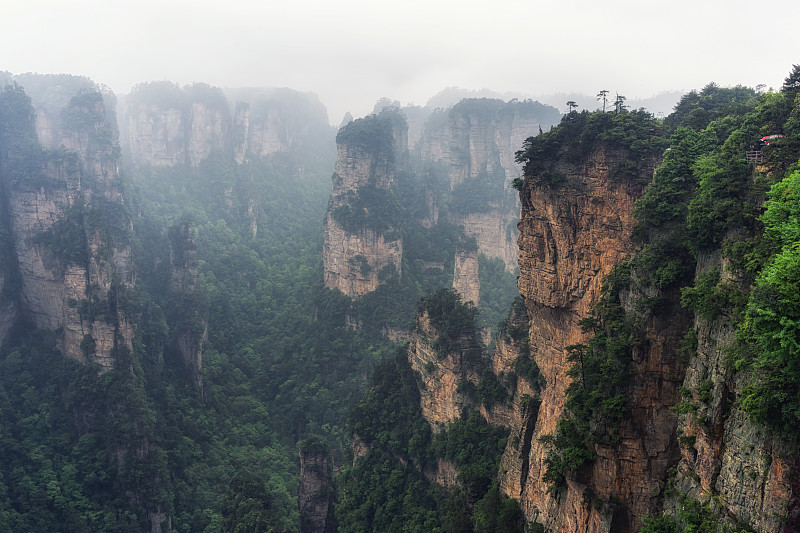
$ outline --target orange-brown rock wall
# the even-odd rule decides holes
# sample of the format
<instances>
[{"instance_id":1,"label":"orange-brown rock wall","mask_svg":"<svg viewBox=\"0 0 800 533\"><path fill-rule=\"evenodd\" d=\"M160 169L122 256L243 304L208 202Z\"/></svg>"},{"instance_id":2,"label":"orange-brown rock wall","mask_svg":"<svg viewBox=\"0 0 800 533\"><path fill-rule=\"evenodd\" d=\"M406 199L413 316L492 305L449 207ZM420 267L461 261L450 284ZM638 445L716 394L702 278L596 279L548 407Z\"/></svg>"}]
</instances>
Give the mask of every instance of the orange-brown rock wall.
<instances>
[{"instance_id":1,"label":"orange-brown rock wall","mask_svg":"<svg viewBox=\"0 0 800 533\"><path fill-rule=\"evenodd\" d=\"M431 324L428 315L424 313L418 316L415 329L408 350L409 363L420 381L420 403L423 415L435 431L461 417L464 408L472 405L472 401L459 391L459 384L463 381L469 381L476 385L480 379L474 364L470 364L465 357L465 351L472 347L473 339L463 339L458 343L462 349L454 350L447 353L441 353L434 346L438 333Z\"/></svg>"},{"instance_id":2,"label":"orange-brown rock wall","mask_svg":"<svg viewBox=\"0 0 800 533\"><path fill-rule=\"evenodd\" d=\"M566 347L588 340L579 323L599 299L602 282L616 264L629 258L633 248L628 237L634 224L633 207L643 188L635 176L611 179L610 166L622 155L598 150L579 165L564 165L558 171L567 178L561 185L540 185L535 176L528 178L521 194L522 208L519 243L520 291L528 311L530 350L546 382L536 416L520 417L522 425L511 429L513 436L502 460L501 486L508 495L519 499L527 518L544 524L551 531L565 532L630 531L638 525L637 518L645 515L656 506L659 483L675 453L669 442L676 418L667 410L676 393L681 368L674 366L675 346L661 338L670 338L671 325L635 308L641 297L628 295L627 311L639 314L645 339L634 355L633 381L629 392L633 413L622 426L619 445L595 448L598 456L592 469L573 477L564 491L548 494L548 485L543 479L548 448L539 438L555 433L557 421L563 415L570 363L566 357ZM619 499L629 506L621 512L594 505L583 496L588 488L601 500Z\"/></svg>"}]
</instances>

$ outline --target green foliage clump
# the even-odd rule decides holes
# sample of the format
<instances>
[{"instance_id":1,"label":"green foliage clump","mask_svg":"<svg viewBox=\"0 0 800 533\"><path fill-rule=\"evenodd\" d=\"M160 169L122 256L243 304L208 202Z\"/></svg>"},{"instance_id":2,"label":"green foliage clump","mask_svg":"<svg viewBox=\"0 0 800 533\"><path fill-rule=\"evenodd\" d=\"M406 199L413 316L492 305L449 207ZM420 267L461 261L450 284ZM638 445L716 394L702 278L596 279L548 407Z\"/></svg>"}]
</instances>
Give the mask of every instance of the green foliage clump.
<instances>
[{"instance_id":1,"label":"green foliage clump","mask_svg":"<svg viewBox=\"0 0 800 533\"><path fill-rule=\"evenodd\" d=\"M449 211L457 214L480 213L488 212L497 207L502 201L505 189L505 173L501 168L498 172L481 172L478 176L466 179L460 183L451 191L449 200L447 204Z\"/></svg>"},{"instance_id":2,"label":"green foliage clump","mask_svg":"<svg viewBox=\"0 0 800 533\"><path fill-rule=\"evenodd\" d=\"M740 362L740 366L752 368L752 381L742 390L741 406L753 419L796 436L800 414L800 293L800 232L797 227L800 213L797 196L800 184L800 170L773 186L761 221L764 225L764 237L771 249L776 251L758 275L747 305L745 320L740 330L740 337L748 348L745 359Z\"/></svg>"},{"instance_id":3,"label":"green foliage clump","mask_svg":"<svg viewBox=\"0 0 800 533\"><path fill-rule=\"evenodd\" d=\"M663 151L667 145L660 123L650 114L642 110L637 111L614 113L592 112L576 112L565 115L558 127L547 133L526 139L522 149L516 153L516 161L523 164L525 176L530 177L535 176L543 181L555 185L564 180L556 168L556 162L578 162L584 159L593 151L601 147L618 151L625 156L619 158L619 165L612 170L612 174L622 179L638 174L638 168Z\"/></svg>"},{"instance_id":4,"label":"green foliage clump","mask_svg":"<svg viewBox=\"0 0 800 533\"><path fill-rule=\"evenodd\" d=\"M395 357L381 362L376 368L371 381L372 385L352 412L350 425L352 433L369 451L342 470L338 477L338 498L335 509L340 531L474 531L522 531L521 513L515 501L500 496L495 479L508 430L489 426L479 412L474 412L448 425L434 436L422 415L418 389L404 349L399 349ZM457 468L459 488L448 490L426 480L421 472L432 470L440 459L449 461Z\"/></svg>"},{"instance_id":5,"label":"green foliage clump","mask_svg":"<svg viewBox=\"0 0 800 533\"><path fill-rule=\"evenodd\" d=\"M497 473L500 456L505 448L507 432L506 428L490 426L479 412L474 411L467 417L458 419L447 426L446 430L436 435L433 444L433 453L435 457L450 460L457 467L459 480L470 492L473 497L480 497L485 494Z\"/></svg>"},{"instance_id":6,"label":"green foliage clump","mask_svg":"<svg viewBox=\"0 0 800 533\"><path fill-rule=\"evenodd\" d=\"M682 495L679 499L681 507L676 518L664 515L656 517L643 518L644 525L639 533L752 533L753 529L743 523L732 526L725 523L715 511L711 501L704 503L694 498Z\"/></svg>"},{"instance_id":7,"label":"green foliage clump","mask_svg":"<svg viewBox=\"0 0 800 533\"><path fill-rule=\"evenodd\" d=\"M462 348L463 341L466 339L470 347L478 348L479 340L476 335L475 324L477 310L471 302L463 303L459 293L451 288L443 288L423 298L419 303L418 313L426 313L437 333L437 338L434 344L434 348L443 354Z\"/></svg>"},{"instance_id":8,"label":"green foliage clump","mask_svg":"<svg viewBox=\"0 0 800 533\"><path fill-rule=\"evenodd\" d=\"M42 180L42 165L44 158L43 150L39 143L35 127L35 112L31 104L31 99L19 85L14 84L4 86L0 91L0 151L3 161L3 178L11 183L32 182L36 184Z\"/></svg>"},{"instance_id":9,"label":"green foliage clump","mask_svg":"<svg viewBox=\"0 0 800 533\"><path fill-rule=\"evenodd\" d=\"M143 438L155 439L158 422L140 384L136 384L125 371L112 370L100 376L97 368L66 359L55 349L55 332L19 328L0 351L0 474L0 531L137 531L149 528L142 508L158 505L167 508L172 487L168 478L155 481L166 468L166 458L159 451L143 445ZM128 495L138 493L139 502L132 502ZM127 354L117 353L116 357L125 360ZM85 349L92 343L84 342Z\"/></svg>"},{"instance_id":10,"label":"green foliage clump","mask_svg":"<svg viewBox=\"0 0 800 533\"><path fill-rule=\"evenodd\" d=\"M681 304L686 308L696 312L706 320L713 320L725 312L730 313L735 309L743 307L746 298L743 292L731 281L720 281L720 272L717 267L700 275L695 282L694 286L681 288Z\"/></svg>"},{"instance_id":11,"label":"green foliage clump","mask_svg":"<svg viewBox=\"0 0 800 533\"><path fill-rule=\"evenodd\" d=\"M95 91L86 91L77 94L71 98L69 104L62 110L60 119L62 127L77 132L82 132L94 130L95 125L104 123L104 117L103 111L104 105L102 93Z\"/></svg>"},{"instance_id":12,"label":"green foliage clump","mask_svg":"<svg viewBox=\"0 0 800 533\"><path fill-rule=\"evenodd\" d=\"M222 526L220 530L223 533L268 533L276 531L286 531L289 524L287 518L277 514L273 506L273 498L267 488L263 479L253 474L245 474L234 477L230 482L228 491L223 500L221 508L222 518Z\"/></svg>"},{"instance_id":13,"label":"green foliage clump","mask_svg":"<svg viewBox=\"0 0 800 533\"><path fill-rule=\"evenodd\" d=\"M698 130L702 130L713 121L732 115L742 114L747 111L757 94L753 89L741 86L726 88L710 83L703 88L700 92L692 91L682 96L673 113L668 116L665 120L666 125L671 128L688 127Z\"/></svg>"},{"instance_id":14,"label":"green foliage clump","mask_svg":"<svg viewBox=\"0 0 800 533\"><path fill-rule=\"evenodd\" d=\"M504 318L518 294L515 276L506 270L504 262L498 258L490 258L481 253L478 258L479 267L480 297L480 305L479 324L485 328L492 327L500 323Z\"/></svg>"},{"instance_id":15,"label":"green foliage clump","mask_svg":"<svg viewBox=\"0 0 800 533\"><path fill-rule=\"evenodd\" d=\"M369 154L384 158L391 163L395 162L395 148L394 134L395 130L407 128L405 118L398 112L387 108L379 114L365 117L354 121L341 128L337 134L336 139L336 144L359 148Z\"/></svg>"},{"instance_id":16,"label":"green foliage clump","mask_svg":"<svg viewBox=\"0 0 800 533\"><path fill-rule=\"evenodd\" d=\"M694 163L699 156L707 151L711 144L706 135L689 128L681 127L670 137L671 149L665 152L663 162L656 171L653 180L648 186L643 196L636 203L634 214L637 220L631 237L643 246L636 257L642 274L654 286L663 290L675 285L685 284L694 274L695 260L687 245L687 231L685 221L688 211L688 206L697 182L693 172Z\"/></svg>"},{"instance_id":17,"label":"green foliage clump","mask_svg":"<svg viewBox=\"0 0 800 533\"><path fill-rule=\"evenodd\" d=\"M430 459L428 447L432 441L432 434L430 428L423 418L419 402L419 395L413 373L407 363L405 351L401 347L393 357L383 362L376 367L371 379L371 386L353 409L350 418L350 431L354 436L390 454L415 459L420 464L426 465Z\"/></svg>"},{"instance_id":18,"label":"green foliage clump","mask_svg":"<svg viewBox=\"0 0 800 533\"><path fill-rule=\"evenodd\" d=\"M525 522L523 514L517 502L501 493L498 485L495 481L487 492L485 496L478 501L473 508L472 521L475 533L496 533L500 532L509 533L525 531Z\"/></svg>"},{"instance_id":19,"label":"green foliage clump","mask_svg":"<svg viewBox=\"0 0 800 533\"><path fill-rule=\"evenodd\" d=\"M402 224L404 210L391 190L379 187L374 184L368 184L358 189L358 193L349 193L342 199L342 203L332 210L332 216L347 232L356 233L368 229L385 236L389 241L400 237L399 230Z\"/></svg>"},{"instance_id":20,"label":"green foliage clump","mask_svg":"<svg viewBox=\"0 0 800 533\"><path fill-rule=\"evenodd\" d=\"M60 262L63 269L71 264L87 266L89 258L89 252L84 221L84 207L82 201L64 210L64 216L34 238L34 242L45 246Z\"/></svg>"}]
</instances>

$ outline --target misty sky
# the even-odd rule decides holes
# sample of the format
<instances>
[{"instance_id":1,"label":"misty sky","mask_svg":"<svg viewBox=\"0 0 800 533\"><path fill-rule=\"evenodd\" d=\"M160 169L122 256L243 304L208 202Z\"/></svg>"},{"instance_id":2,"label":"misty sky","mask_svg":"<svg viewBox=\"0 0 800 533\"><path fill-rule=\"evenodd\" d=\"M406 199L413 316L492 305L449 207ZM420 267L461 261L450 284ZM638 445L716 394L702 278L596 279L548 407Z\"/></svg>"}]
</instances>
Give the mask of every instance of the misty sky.
<instances>
[{"instance_id":1,"label":"misty sky","mask_svg":"<svg viewBox=\"0 0 800 533\"><path fill-rule=\"evenodd\" d=\"M707 83L779 86L800 57L800 1L678 0L672 2L615 0L606 2L513 0L472 1L300 0L136 0L0 0L0 69L12 72L67 73L85 75L123 95L141 81L168 80L183 84L200 81L223 87L285 87L317 93L328 109L331 123L338 124L346 110L363 117L380 96L424 105L429 97L449 86L535 95L576 91L595 95L600 88L633 97L648 97L662 91L700 88Z\"/></svg>"}]
</instances>

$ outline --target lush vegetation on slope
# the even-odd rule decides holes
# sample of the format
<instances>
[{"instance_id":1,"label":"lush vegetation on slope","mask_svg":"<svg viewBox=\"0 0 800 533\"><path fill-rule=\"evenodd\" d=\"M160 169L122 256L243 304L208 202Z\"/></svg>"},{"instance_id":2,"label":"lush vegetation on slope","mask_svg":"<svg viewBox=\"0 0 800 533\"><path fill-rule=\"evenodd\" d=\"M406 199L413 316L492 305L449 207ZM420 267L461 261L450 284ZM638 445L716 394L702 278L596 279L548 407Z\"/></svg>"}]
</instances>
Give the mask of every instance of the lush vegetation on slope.
<instances>
[{"instance_id":1,"label":"lush vegetation on slope","mask_svg":"<svg viewBox=\"0 0 800 533\"><path fill-rule=\"evenodd\" d=\"M140 531L149 527L147 512L161 509L175 531L230 531L246 529L255 521L262 527L298 531L296 442L315 433L332 446L334 462L341 463L347 438L345 427L350 398L359 396L371 366L391 352L387 341L344 327L348 301L322 288L320 224L327 204L333 160L332 133L324 122L306 124L305 139L327 139L326 144L299 144L290 151L236 166L230 152L214 153L196 168L128 168L126 202L131 208L134 232L124 236L132 244L137 275L136 291L119 291L115 301L100 304L122 306L137 328L133 354L119 354L121 367L103 374L65 359L55 351L55 336L50 332L33 332L23 323L0 352L3 379L0 385L0 436L3 442L0 466L0 531ZM208 337L204 345L201 391L183 360L178 337L185 332L200 336L206 324ZM21 98L28 107L2 106L8 113L24 111L25 126L8 130L8 135L28 135L32 149L41 154L32 129L32 114L20 88L6 88L8 98ZM54 247L83 243L66 218L41 237L43 245ZM3 179L30 178L41 159L21 158L31 169L2 162ZM198 269L196 286L182 292L173 287L174 268ZM219 104L220 93L195 87L188 94L180 92L181 106L192 99ZM163 96L162 86L147 87L151 93L134 95L146 102ZM83 261L80 247L68 246L64 261ZM109 224L126 218L98 213L98 223ZM3 288L13 290L11 275ZM75 216L94 218L88 210Z\"/></svg>"},{"instance_id":2,"label":"lush vegetation on slope","mask_svg":"<svg viewBox=\"0 0 800 533\"><path fill-rule=\"evenodd\" d=\"M380 364L373 374L369 390L353 410L351 424L354 439L366 452L355 459L352 467L344 468L338 478L339 499L336 510L340 531L376 531L461 532L522 531L522 515L516 503L500 495L494 480L498 469L500 455L505 447L505 429L489 427L478 412L449 424L443 431L434 435L422 416L416 380L408 363L405 349L401 348L393 358ZM458 470L458 486L448 489L429 481L439 461L448 461Z\"/></svg>"}]
</instances>

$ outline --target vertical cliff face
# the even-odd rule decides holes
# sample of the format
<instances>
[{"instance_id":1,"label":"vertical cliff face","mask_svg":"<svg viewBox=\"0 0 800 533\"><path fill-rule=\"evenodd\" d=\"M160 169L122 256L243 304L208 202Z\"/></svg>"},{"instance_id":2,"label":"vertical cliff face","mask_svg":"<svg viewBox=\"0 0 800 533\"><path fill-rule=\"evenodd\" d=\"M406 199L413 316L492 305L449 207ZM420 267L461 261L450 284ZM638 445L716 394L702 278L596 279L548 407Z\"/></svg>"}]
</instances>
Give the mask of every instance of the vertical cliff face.
<instances>
[{"instance_id":1,"label":"vertical cliff face","mask_svg":"<svg viewBox=\"0 0 800 533\"><path fill-rule=\"evenodd\" d=\"M231 119L226 99L219 90L198 83L183 90L169 83L163 82L143 86L125 101L127 118L124 129L131 160L138 165L173 167L185 164L196 168L215 151L224 151L230 141Z\"/></svg>"},{"instance_id":2,"label":"vertical cliff face","mask_svg":"<svg viewBox=\"0 0 800 533\"><path fill-rule=\"evenodd\" d=\"M521 166L515 162L515 154L526 138L536 135L543 126L548 127L559 119L557 111L554 116L545 112L544 107L534 102L504 102L500 100L478 99L466 99L447 111L436 112L428 120L418 149L421 159L442 164L447 168L449 187L455 202L448 215L450 221L462 227L467 234L476 238L480 252L489 257L501 258L510 272L516 271L516 249L514 225L518 219L519 205L515 195L509 192L510 183L515 178L521 177ZM472 201L462 201L464 196L472 197Z\"/></svg>"},{"instance_id":3,"label":"vertical cliff face","mask_svg":"<svg viewBox=\"0 0 800 533\"><path fill-rule=\"evenodd\" d=\"M352 298L357 298L375 290L384 278L395 273L402 274L403 241L399 233L400 209L394 195L396 177L407 165L407 134L404 118L391 111L385 112L355 121L344 127L337 137L337 156L331 198L325 223L323 257L325 286L339 291Z\"/></svg>"},{"instance_id":4,"label":"vertical cliff face","mask_svg":"<svg viewBox=\"0 0 800 533\"><path fill-rule=\"evenodd\" d=\"M315 439L301 442L299 454L300 464L300 478L298 498L301 520L300 529L302 533L324 533L334 530L330 521L330 512L332 508L333 489L329 473L328 457L329 451L324 443Z\"/></svg>"},{"instance_id":5,"label":"vertical cliff face","mask_svg":"<svg viewBox=\"0 0 800 533\"><path fill-rule=\"evenodd\" d=\"M460 213L449 213L448 218L455 224L462 227L465 233L475 238L479 252L489 257L501 259L509 272L514 272L518 269L517 262L518 251L514 237L517 233L513 229L518 219L518 212L511 216L512 210L505 205L501 207L493 208L486 212Z\"/></svg>"},{"instance_id":6,"label":"vertical cliff face","mask_svg":"<svg viewBox=\"0 0 800 533\"><path fill-rule=\"evenodd\" d=\"M186 158L183 111L179 108L168 105L146 104L136 104L130 108L127 122L128 140L127 144L134 162L156 166L176 166L185 164Z\"/></svg>"},{"instance_id":7,"label":"vertical cliff face","mask_svg":"<svg viewBox=\"0 0 800 533\"><path fill-rule=\"evenodd\" d=\"M420 403L424 417L436 432L447 424L461 418L464 409L473 405L474 401L465 393L464 384L468 382L477 385L480 378L478 372L479 368L480 352L474 332L466 331L459 333L447 343L442 343L444 333L431 323L431 318L427 312L423 312L417 318L408 351L408 358L410 365L422 384L419 388L420 392Z\"/></svg>"},{"instance_id":8,"label":"vertical cliff face","mask_svg":"<svg viewBox=\"0 0 800 533\"><path fill-rule=\"evenodd\" d=\"M637 518L649 514L656 507L659 484L676 452L669 439L676 420L666 406L673 404L680 375L680 365L675 365L672 339L680 337L681 322L655 318L638 310L638 303L645 295L627 295L629 311L641 315L645 338L634 351L634 379L628 391L633 416L622 425L619 445L596 444L597 458L590 469L568 480L566 489L548 493L549 484L543 480L549 448L540 437L556 434L556 424L564 411L569 363L566 347L586 342L587 336L578 322L588 315L600 296L601 283L615 265L631 256L632 248L629 237L633 224L633 203L642 194L642 177L612 178L611 167L622 155L599 148L579 163L559 163L555 171L565 179L557 185L545 184L538 175L527 178L521 194L522 208L519 243L520 289L528 314L530 351L546 382L538 412L513 429L520 438L510 442L503 459L502 490L520 500L527 517L543 523L549 530L567 532L629 531L640 525ZM583 494L587 489L601 500L618 497L629 506L615 512L593 504Z\"/></svg>"},{"instance_id":9,"label":"vertical cliff face","mask_svg":"<svg viewBox=\"0 0 800 533\"><path fill-rule=\"evenodd\" d=\"M261 113L253 113L250 103L238 102L234 122L237 141L235 149L237 163L242 164L248 155L252 157L263 157L281 152L288 152L293 144L293 134L286 122L286 117L276 108L264 108Z\"/></svg>"},{"instance_id":10,"label":"vertical cliff face","mask_svg":"<svg viewBox=\"0 0 800 533\"><path fill-rule=\"evenodd\" d=\"M535 102L506 102L488 99L465 99L448 110L435 112L426 123L417 149L423 159L447 164L449 171L449 185L451 190L466 179L477 177L484 173L493 174L504 174L507 179L521 176L521 168L515 161L515 155L525 139L537 134L541 127L548 128L559 120L560 116L555 109L548 109Z\"/></svg>"},{"instance_id":11,"label":"vertical cliff face","mask_svg":"<svg viewBox=\"0 0 800 533\"><path fill-rule=\"evenodd\" d=\"M796 531L796 516L791 516L791 509L796 507L796 473L799 465L792 444L766 428L751 421L735 400L737 392L744 388L746 376L736 373L730 362L729 348L736 344L736 329L730 317L725 314L712 318L697 314L693 326L698 341L696 350L687 367L681 391L680 421L677 430L678 440L681 445L681 456L675 476L671 481L678 494L704 501L712 496L719 496L716 511L729 521L747 523L757 532ZM715 268L720 270L727 281L740 282L733 277L726 261L714 253L701 255L698 261L697 278ZM665 503L666 509L676 515L682 504L676 496L670 495Z\"/></svg>"},{"instance_id":12,"label":"vertical cliff face","mask_svg":"<svg viewBox=\"0 0 800 533\"><path fill-rule=\"evenodd\" d=\"M5 258L0 264L0 346L4 342L17 319L18 313L18 308L16 304L15 291L13 285L14 278L17 274L16 264L9 259L15 257L12 236L10 229L10 219L8 215L8 204L2 179L0 180L0 253Z\"/></svg>"},{"instance_id":13,"label":"vertical cliff face","mask_svg":"<svg viewBox=\"0 0 800 533\"><path fill-rule=\"evenodd\" d=\"M453 281L453 287L461 296L463 302L471 302L478 307L480 301L480 291L479 270L478 253L476 249L460 249L456 251Z\"/></svg>"},{"instance_id":14,"label":"vertical cliff face","mask_svg":"<svg viewBox=\"0 0 800 533\"><path fill-rule=\"evenodd\" d=\"M178 351L191 376L192 380L203 396L202 363L203 346L208 336L208 323L200 309L199 298L197 253L194 238L194 226L191 222L183 221L169 229L170 245L170 263L171 267L170 290L174 299L185 304L183 308L189 312L181 317L176 325L176 339Z\"/></svg>"},{"instance_id":15,"label":"vertical cliff face","mask_svg":"<svg viewBox=\"0 0 800 533\"><path fill-rule=\"evenodd\" d=\"M15 296L21 314L38 326L62 331L58 347L68 356L81 361L98 364L105 370L115 367L115 349L131 346L133 331L123 311L115 306L118 293L133 285L134 279L128 236L131 226L125 212L117 166L119 151L115 136L115 126L109 121L102 94L95 92L76 95L62 112L57 142L61 149L55 153L36 155L33 144L8 146L8 153L13 160L15 150L28 150L23 156L28 162L27 168L10 168L4 177L7 223L10 232L20 288ZM26 128L21 122L14 127Z\"/></svg>"},{"instance_id":16,"label":"vertical cliff face","mask_svg":"<svg viewBox=\"0 0 800 533\"><path fill-rule=\"evenodd\" d=\"M193 102L190 107L187 144L187 159L190 165L195 167L205 160L215 151L223 151L229 137L230 119L226 101L223 98L221 102Z\"/></svg>"}]
</instances>

